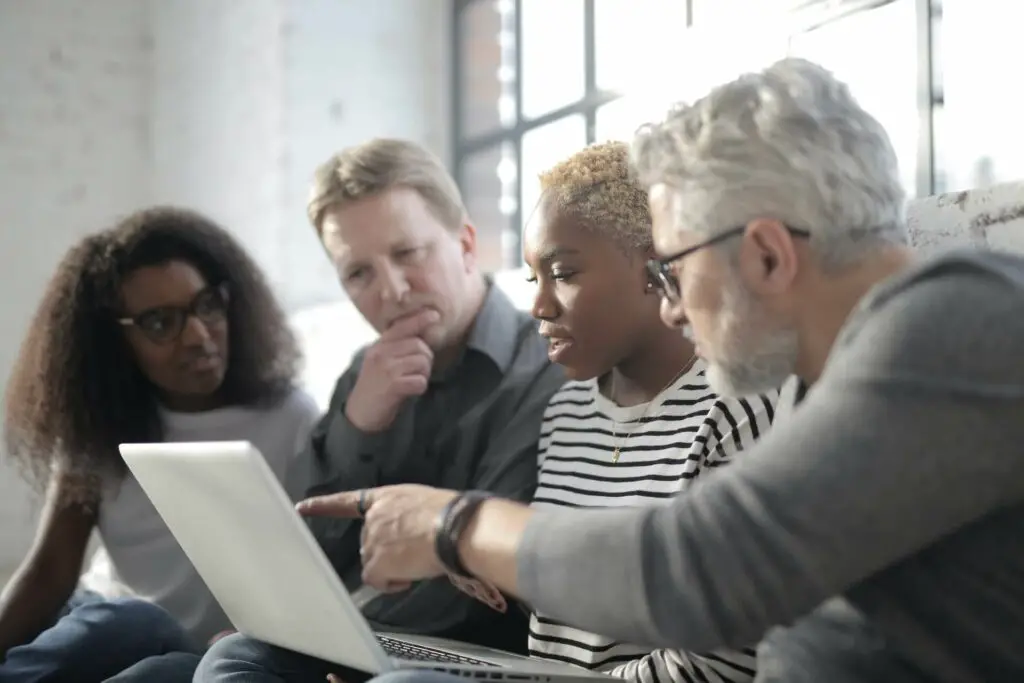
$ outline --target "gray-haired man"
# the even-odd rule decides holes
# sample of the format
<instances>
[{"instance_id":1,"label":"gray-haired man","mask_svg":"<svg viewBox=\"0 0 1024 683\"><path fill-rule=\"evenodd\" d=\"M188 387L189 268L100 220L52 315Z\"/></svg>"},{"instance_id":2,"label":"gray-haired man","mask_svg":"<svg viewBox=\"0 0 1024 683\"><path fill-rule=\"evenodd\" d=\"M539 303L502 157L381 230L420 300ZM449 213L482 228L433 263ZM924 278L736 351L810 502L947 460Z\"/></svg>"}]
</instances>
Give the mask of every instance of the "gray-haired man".
<instances>
[{"instance_id":1,"label":"gray-haired man","mask_svg":"<svg viewBox=\"0 0 1024 683\"><path fill-rule=\"evenodd\" d=\"M965 250L919 262L904 243L903 197L893 148L881 126L856 103L845 86L815 64L792 59L729 83L642 134L634 147L639 172L650 187L656 249L661 257L649 266L664 295L663 316L670 325L691 324L712 385L721 393L750 393L776 387L794 373L810 387L797 409L748 450L747 456L671 504L628 510L531 510L517 503L492 499L447 509L473 511L458 539L424 532L455 495L425 494L423 487L397 486L371 492L366 552L374 558L367 579L376 585L434 575L443 569L433 547L437 541L471 574L522 598L547 617L634 642L698 652L760 641L757 681L764 683L998 682L1024 680L1024 316L1024 258ZM351 493L308 502L310 509L352 515Z\"/></svg>"}]
</instances>

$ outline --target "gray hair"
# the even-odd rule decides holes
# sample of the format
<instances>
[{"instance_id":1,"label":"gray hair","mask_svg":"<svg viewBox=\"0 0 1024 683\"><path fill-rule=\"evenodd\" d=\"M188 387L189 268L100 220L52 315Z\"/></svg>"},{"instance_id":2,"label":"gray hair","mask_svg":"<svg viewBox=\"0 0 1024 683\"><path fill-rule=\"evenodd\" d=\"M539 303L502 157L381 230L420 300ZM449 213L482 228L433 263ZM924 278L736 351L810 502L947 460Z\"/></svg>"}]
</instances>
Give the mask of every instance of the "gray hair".
<instances>
[{"instance_id":1,"label":"gray hair","mask_svg":"<svg viewBox=\"0 0 1024 683\"><path fill-rule=\"evenodd\" d=\"M895 151L883 127L856 102L847 86L822 67L803 59L787 58L760 72L746 75L717 88L691 106L679 106L662 122L641 128L632 146L632 159L642 182L648 186L663 183L673 190L677 224L693 230L716 234L763 216L811 232L811 245L825 268L842 268L882 245L906 243L905 192L901 184Z\"/></svg>"}]
</instances>

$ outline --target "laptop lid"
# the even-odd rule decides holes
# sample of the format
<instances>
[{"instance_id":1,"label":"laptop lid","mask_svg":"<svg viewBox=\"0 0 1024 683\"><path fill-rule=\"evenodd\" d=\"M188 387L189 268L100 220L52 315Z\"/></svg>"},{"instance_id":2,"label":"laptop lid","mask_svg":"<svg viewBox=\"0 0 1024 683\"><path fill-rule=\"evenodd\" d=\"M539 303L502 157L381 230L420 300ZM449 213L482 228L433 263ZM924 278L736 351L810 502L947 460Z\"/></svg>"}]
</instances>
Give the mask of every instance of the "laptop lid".
<instances>
[{"instance_id":1,"label":"laptop lid","mask_svg":"<svg viewBox=\"0 0 1024 683\"><path fill-rule=\"evenodd\" d=\"M395 668L311 533L259 451L248 442L171 443L121 444L120 449L123 459L236 629L244 634L269 643L375 674Z\"/></svg>"}]
</instances>

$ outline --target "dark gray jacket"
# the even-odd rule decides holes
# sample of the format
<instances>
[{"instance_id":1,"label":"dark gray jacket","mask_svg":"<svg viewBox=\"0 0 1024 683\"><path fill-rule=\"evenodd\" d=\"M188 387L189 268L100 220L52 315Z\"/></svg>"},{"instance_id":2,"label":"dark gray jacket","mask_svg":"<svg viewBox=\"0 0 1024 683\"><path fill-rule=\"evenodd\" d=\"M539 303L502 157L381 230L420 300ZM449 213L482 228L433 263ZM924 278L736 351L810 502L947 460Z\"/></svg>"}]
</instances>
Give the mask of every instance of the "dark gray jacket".
<instances>
[{"instance_id":1,"label":"dark gray jacket","mask_svg":"<svg viewBox=\"0 0 1024 683\"><path fill-rule=\"evenodd\" d=\"M339 380L328 411L312 434L310 450L300 461L312 463L313 471L305 475L309 495L402 483L417 483L456 490L485 489L528 503L536 486L538 437L543 414L552 395L565 382L562 370L547 359L547 347L530 316L516 309L500 290L492 286L476 321L462 357L443 379L432 381L425 395L406 402L389 431L369 435L355 428L344 415L345 404L359 374L363 355L362 350ZM363 612L377 629L442 636L522 652L527 644L527 622L524 613L514 606L503 616L454 588L446 578L421 583L404 593L377 597L366 605ZM359 520L313 520L312 530L350 591L360 586Z\"/></svg>"}]
</instances>

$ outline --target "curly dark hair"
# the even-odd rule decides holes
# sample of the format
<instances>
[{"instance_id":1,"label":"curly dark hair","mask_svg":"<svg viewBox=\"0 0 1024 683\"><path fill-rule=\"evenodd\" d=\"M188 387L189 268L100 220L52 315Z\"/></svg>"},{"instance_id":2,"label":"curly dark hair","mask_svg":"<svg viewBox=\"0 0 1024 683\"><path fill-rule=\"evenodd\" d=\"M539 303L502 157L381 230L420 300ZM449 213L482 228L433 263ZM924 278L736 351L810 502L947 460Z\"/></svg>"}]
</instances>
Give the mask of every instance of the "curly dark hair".
<instances>
[{"instance_id":1,"label":"curly dark hair","mask_svg":"<svg viewBox=\"0 0 1024 683\"><path fill-rule=\"evenodd\" d=\"M22 345L6 390L5 445L32 484L41 491L57 470L61 472L62 494L68 501L89 504L99 500L103 481L124 476L125 466L117 449L121 442L158 441L163 437L156 393L135 362L117 320L122 279L135 270L172 261L185 261L197 269L209 283L226 284L231 292L228 311L229 337L229 362L222 387L225 401L234 405L271 405L293 389L301 357L297 342L281 308L258 266L234 238L210 219L191 210L174 207L154 207L133 213L111 228L83 239L65 255L48 285Z\"/></svg>"}]
</instances>

